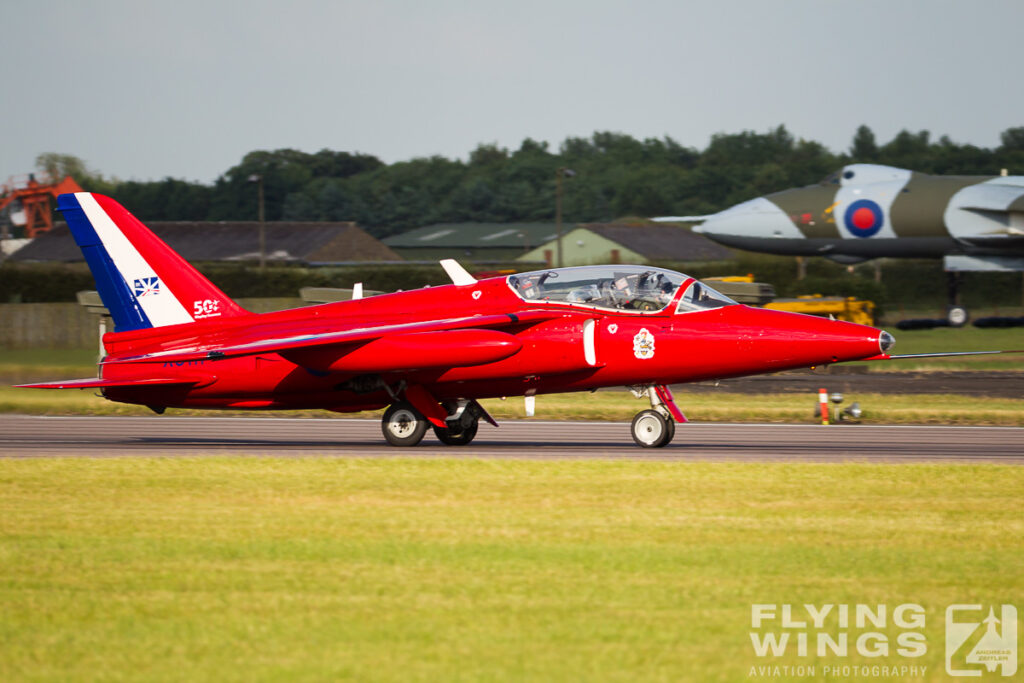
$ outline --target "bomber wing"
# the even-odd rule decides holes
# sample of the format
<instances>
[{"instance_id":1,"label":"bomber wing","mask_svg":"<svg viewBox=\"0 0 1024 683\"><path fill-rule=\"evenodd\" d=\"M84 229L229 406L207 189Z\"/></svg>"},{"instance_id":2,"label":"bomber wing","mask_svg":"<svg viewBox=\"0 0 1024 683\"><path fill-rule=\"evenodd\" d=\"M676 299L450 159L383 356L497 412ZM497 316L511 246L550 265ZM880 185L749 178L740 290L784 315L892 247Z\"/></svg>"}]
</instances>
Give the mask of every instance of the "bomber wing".
<instances>
[{"instance_id":1,"label":"bomber wing","mask_svg":"<svg viewBox=\"0 0 1024 683\"><path fill-rule=\"evenodd\" d=\"M951 234L960 242L966 245L989 248L1019 248L1024 246L1024 187L1017 177L994 180L969 186L961 190L951 199L945 218Z\"/></svg>"},{"instance_id":2,"label":"bomber wing","mask_svg":"<svg viewBox=\"0 0 1024 683\"><path fill-rule=\"evenodd\" d=\"M701 223L711 218L713 214L707 215L681 216L661 216L650 218L651 222L664 223Z\"/></svg>"}]
</instances>

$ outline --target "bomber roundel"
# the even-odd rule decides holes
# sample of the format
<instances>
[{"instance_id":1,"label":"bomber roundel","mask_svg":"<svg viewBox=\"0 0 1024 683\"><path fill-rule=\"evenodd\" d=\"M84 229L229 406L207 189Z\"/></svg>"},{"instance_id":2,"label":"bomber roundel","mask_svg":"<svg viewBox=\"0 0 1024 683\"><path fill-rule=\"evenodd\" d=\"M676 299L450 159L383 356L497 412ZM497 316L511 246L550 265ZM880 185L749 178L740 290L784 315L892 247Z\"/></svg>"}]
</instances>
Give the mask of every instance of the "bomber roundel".
<instances>
[{"instance_id":1,"label":"bomber roundel","mask_svg":"<svg viewBox=\"0 0 1024 683\"><path fill-rule=\"evenodd\" d=\"M846 227L850 233L857 237L866 238L873 236L881 230L884 220L884 215L880 206L874 201L867 199L861 199L851 203L845 212L844 221Z\"/></svg>"}]
</instances>

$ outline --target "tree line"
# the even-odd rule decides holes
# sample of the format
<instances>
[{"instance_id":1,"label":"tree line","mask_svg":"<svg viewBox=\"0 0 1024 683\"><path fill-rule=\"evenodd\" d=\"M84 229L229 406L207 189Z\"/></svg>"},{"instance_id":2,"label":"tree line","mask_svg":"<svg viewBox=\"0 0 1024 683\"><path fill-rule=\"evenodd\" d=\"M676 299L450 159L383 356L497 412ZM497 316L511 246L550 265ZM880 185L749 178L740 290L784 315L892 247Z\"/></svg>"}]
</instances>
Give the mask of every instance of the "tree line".
<instances>
[{"instance_id":1,"label":"tree line","mask_svg":"<svg viewBox=\"0 0 1024 683\"><path fill-rule=\"evenodd\" d=\"M566 168L576 171L563 185L563 218L568 222L604 221L630 216L709 214L748 199L782 189L815 183L847 163L860 162L887 164L927 173L997 175L1003 167L1024 175L1024 126L1003 131L1000 146L990 149L952 142L946 135L934 141L928 131L902 131L882 145L868 126L858 127L847 151L836 154L818 142L795 138L783 125L763 133L750 131L714 135L704 151L684 146L669 137L638 140L624 133L596 132L588 138L570 136L553 151L548 144L526 138L515 151L495 144L480 144L465 161L436 156L386 164L375 156L323 149L313 154L290 149L251 152L209 185L167 177L157 181L118 181L91 170L77 157L53 153L39 156L38 169L58 178L70 172L85 189L114 196L143 220L196 221L257 220L256 176L263 177L266 219L272 221L355 221L379 238L435 222L498 222L555 220L555 173Z\"/></svg>"}]
</instances>

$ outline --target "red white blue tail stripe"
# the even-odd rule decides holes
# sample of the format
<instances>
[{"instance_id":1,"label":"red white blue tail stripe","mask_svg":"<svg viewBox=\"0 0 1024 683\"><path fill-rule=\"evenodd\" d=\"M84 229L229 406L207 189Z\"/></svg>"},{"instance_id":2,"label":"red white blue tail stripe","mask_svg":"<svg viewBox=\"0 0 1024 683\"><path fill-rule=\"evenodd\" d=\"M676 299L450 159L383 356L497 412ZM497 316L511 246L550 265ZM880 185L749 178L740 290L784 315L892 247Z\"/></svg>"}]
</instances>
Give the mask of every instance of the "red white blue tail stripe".
<instances>
[{"instance_id":1,"label":"red white blue tail stripe","mask_svg":"<svg viewBox=\"0 0 1024 683\"><path fill-rule=\"evenodd\" d=\"M85 192L60 195L57 208L63 215L94 276L101 299L111 314L117 332L189 323L198 319L245 314L240 308L119 204L108 197Z\"/></svg>"}]
</instances>

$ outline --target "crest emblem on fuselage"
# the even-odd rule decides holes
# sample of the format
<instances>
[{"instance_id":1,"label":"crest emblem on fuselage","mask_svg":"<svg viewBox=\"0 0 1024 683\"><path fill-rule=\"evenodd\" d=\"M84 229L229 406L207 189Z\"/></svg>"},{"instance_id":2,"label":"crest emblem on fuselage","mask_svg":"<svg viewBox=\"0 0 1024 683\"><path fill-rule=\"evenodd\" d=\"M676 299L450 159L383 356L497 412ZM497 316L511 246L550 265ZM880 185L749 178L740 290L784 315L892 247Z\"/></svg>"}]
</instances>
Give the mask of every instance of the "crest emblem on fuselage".
<instances>
[{"instance_id":1,"label":"crest emblem on fuselage","mask_svg":"<svg viewBox=\"0 0 1024 683\"><path fill-rule=\"evenodd\" d=\"M648 359L653 357L655 350L655 340L654 335L649 332L646 328L642 328L634 337L633 342L633 349L635 357L639 359Z\"/></svg>"}]
</instances>

